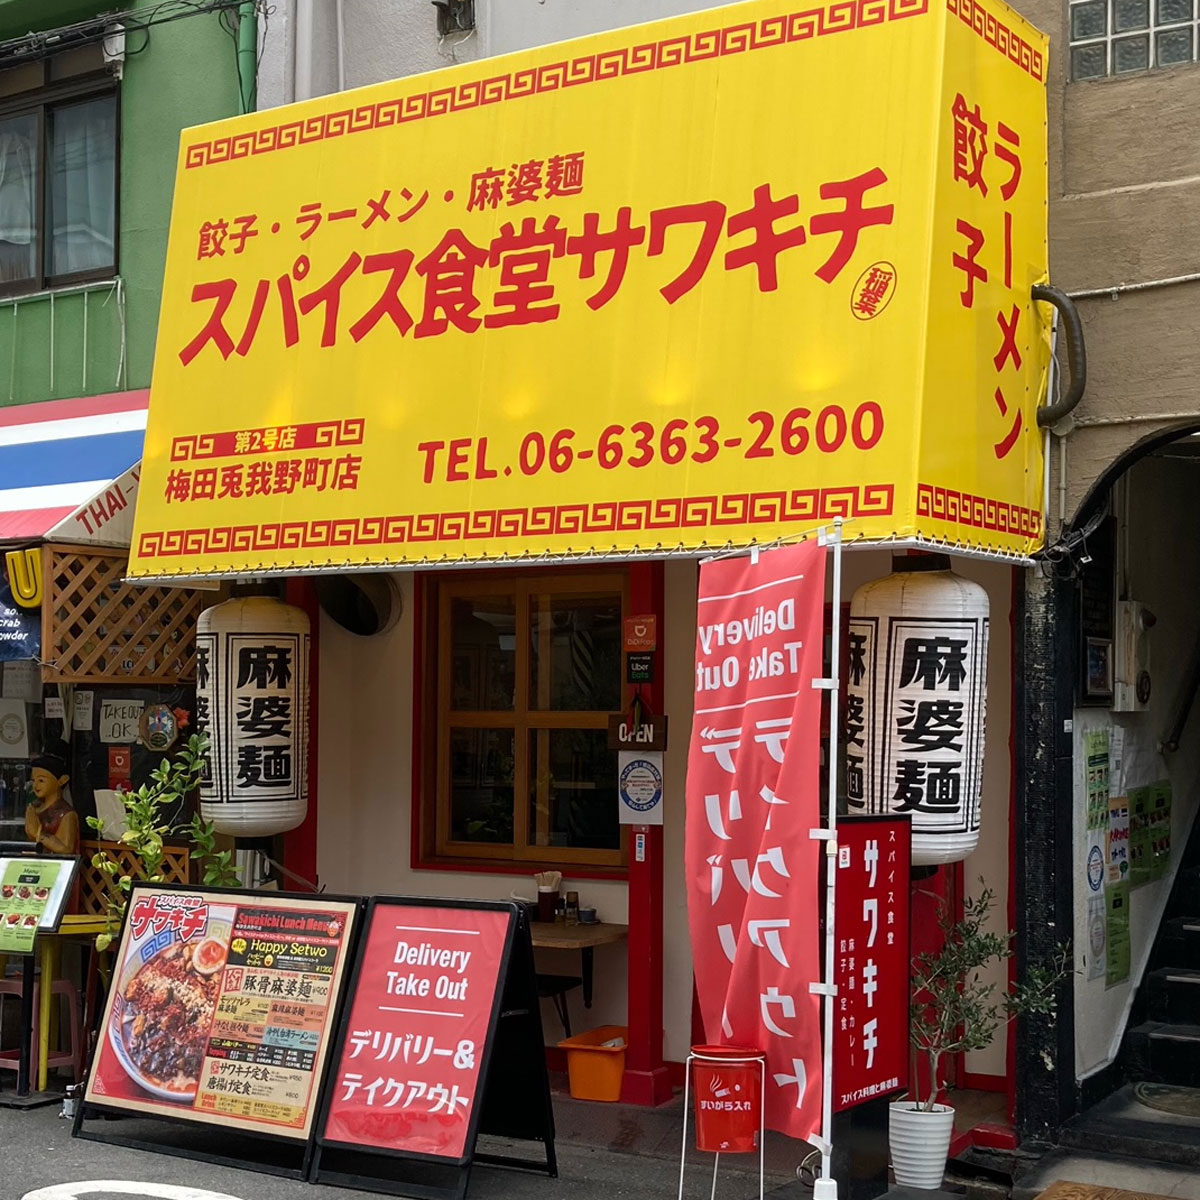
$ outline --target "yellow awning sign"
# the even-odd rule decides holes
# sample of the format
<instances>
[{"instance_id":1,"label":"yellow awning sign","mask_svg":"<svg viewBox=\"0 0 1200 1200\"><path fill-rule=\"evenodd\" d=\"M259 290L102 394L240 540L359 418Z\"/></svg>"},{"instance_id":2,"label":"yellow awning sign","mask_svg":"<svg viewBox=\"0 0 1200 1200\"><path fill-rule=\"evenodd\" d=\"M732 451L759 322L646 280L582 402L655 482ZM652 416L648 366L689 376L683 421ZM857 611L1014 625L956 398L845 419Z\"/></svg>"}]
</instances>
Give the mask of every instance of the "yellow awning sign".
<instances>
[{"instance_id":1,"label":"yellow awning sign","mask_svg":"<svg viewBox=\"0 0 1200 1200\"><path fill-rule=\"evenodd\" d=\"M1036 423L1049 361L1049 313L1030 301L1030 288L1047 277L1045 38L996 0L843 0L801 11L777 0L751 1L345 93L186 131L182 138L130 574L141 577L704 549L798 535L841 514L849 538L915 537L1022 556L1042 543L1041 442Z\"/></svg>"}]
</instances>

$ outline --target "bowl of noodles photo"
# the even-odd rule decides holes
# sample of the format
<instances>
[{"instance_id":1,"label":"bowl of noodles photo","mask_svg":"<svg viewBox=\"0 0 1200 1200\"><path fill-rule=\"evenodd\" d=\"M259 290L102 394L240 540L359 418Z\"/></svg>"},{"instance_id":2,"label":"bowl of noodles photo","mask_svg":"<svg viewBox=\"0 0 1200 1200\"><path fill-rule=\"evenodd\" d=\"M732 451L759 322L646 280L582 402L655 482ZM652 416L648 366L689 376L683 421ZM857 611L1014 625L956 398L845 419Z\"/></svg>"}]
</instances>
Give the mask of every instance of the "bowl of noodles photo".
<instances>
[{"instance_id":1,"label":"bowl of noodles photo","mask_svg":"<svg viewBox=\"0 0 1200 1200\"><path fill-rule=\"evenodd\" d=\"M177 938L144 958L138 954L126 963L114 995L108 1031L109 1042L127 1075L140 1087L157 1098L184 1103L195 1101L208 1040L218 998L230 931L229 923L210 920L205 937L185 942Z\"/></svg>"}]
</instances>

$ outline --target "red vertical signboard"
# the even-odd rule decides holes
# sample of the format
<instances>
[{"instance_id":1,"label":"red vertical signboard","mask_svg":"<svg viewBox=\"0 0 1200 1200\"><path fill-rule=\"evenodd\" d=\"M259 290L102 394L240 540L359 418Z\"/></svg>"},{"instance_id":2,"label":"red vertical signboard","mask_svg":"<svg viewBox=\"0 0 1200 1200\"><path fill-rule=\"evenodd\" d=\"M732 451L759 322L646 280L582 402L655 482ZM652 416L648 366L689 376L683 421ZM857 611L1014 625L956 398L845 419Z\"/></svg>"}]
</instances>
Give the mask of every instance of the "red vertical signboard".
<instances>
[{"instance_id":1,"label":"red vertical signboard","mask_svg":"<svg viewBox=\"0 0 1200 1200\"><path fill-rule=\"evenodd\" d=\"M836 1113L907 1087L909 1052L911 821L906 815L851 817L838 823L838 871L836 888L834 977L837 989L833 1051L833 1108Z\"/></svg>"},{"instance_id":2,"label":"red vertical signboard","mask_svg":"<svg viewBox=\"0 0 1200 1200\"><path fill-rule=\"evenodd\" d=\"M371 908L337 1060L322 1136L328 1142L406 1152L457 1163L469 1158L468 1141L477 1116L477 1086L502 983L501 977L511 917L505 910L377 903Z\"/></svg>"},{"instance_id":3,"label":"red vertical signboard","mask_svg":"<svg viewBox=\"0 0 1200 1200\"><path fill-rule=\"evenodd\" d=\"M821 1126L821 1060L819 1000L808 987L820 979L817 843L809 835L820 824L819 765L821 694L813 685L822 672L825 549L813 542L752 556L715 560L700 568L694 719L688 759L686 853L690 927L697 992L708 1041L755 1046L767 1055L766 1120L767 1126L803 1140Z\"/></svg>"}]
</instances>

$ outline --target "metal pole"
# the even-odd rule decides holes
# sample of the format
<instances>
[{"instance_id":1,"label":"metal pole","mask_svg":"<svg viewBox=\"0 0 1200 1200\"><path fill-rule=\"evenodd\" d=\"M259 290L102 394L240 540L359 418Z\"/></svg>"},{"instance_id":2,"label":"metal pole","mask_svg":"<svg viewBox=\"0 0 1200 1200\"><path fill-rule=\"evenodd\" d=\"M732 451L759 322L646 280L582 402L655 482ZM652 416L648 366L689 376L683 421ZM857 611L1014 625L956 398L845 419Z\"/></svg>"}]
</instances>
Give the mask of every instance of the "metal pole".
<instances>
[{"instance_id":1,"label":"metal pole","mask_svg":"<svg viewBox=\"0 0 1200 1200\"><path fill-rule=\"evenodd\" d=\"M685 1061L685 1083L683 1107L683 1124L678 1200L683 1200L684 1179L687 1149L687 1134L690 1088L691 1069L694 1056L690 1053Z\"/></svg>"},{"instance_id":2,"label":"metal pole","mask_svg":"<svg viewBox=\"0 0 1200 1200\"><path fill-rule=\"evenodd\" d=\"M760 1116L759 1139L759 1200L764 1200L765 1178L765 1098L766 1094L765 1085L767 1063L764 1055L759 1064L760 1070Z\"/></svg>"},{"instance_id":3,"label":"metal pole","mask_svg":"<svg viewBox=\"0 0 1200 1200\"><path fill-rule=\"evenodd\" d=\"M237 55L241 110L243 114L257 111L257 32L256 5L254 0L247 0L238 7L237 44Z\"/></svg>"},{"instance_id":4,"label":"metal pole","mask_svg":"<svg viewBox=\"0 0 1200 1200\"><path fill-rule=\"evenodd\" d=\"M836 825L837 813L838 713L840 690L840 643L842 576L842 518L835 518L832 538L833 568L830 667L830 709L827 814L828 839L824 843L826 862L825 962L823 1008L822 1126L821 1174L814 1184L813 1200L837 1200L837 1184L832 1175L832 1057L836 992L834 982L835 945L834 926L837 859Z\"/></svg>"},{"instance_id":5,"label":"metal pole","mask_svg":"<svg viewBox=\"0 0 1200 1200\"><path fill-rule=\"evenodd\" d=\"M28 1097L30 1093L31 1051L33 1036L34 1006L34 958L32 954L23 956L22 974L21 1007L17 1081L17 1096L21 1098Z\"/></svg>"}]
</instances>

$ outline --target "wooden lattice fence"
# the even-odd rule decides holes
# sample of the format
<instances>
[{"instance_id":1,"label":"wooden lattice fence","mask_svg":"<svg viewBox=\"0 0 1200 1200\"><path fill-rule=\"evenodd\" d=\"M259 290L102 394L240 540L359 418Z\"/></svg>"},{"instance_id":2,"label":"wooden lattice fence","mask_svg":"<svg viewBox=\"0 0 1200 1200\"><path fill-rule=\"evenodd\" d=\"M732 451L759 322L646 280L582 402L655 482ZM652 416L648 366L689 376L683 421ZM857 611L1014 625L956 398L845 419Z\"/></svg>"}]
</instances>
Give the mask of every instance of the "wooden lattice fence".
<instances>
[{"instance_id":1,"label":"wooden lattice fence","mask_svg":"<svg viewBox=\"0 0 1200 1200\"><path fill-rule=\"evenodd\" d=\"M200 611L220 598L217 593L186 588L132 586L124 582L128 555L114 548L47 545L43 548L44 584L42 646L44 682L83 683L131 682L170 685L195 679L195 628Z\"/></svg>"},{"instance_id":2,"label":"wooden lattice fence","mask_svg":"<svg viewBox=\"0 0 1200 1200\"><path fill-rule=\"evenodd\" d=\"M104 857L117 863L120 873L140 877L138 856L128 847L119 842L82 840L79 848L83 859L80 874L80 902L82 912L91 915L101 915L106 911L109 886L109 877L92 863L93 856L102 852ZM165 883L190 883L190 849L185 846L165 846L162 871Z\"/></svg>"}]
</instances>

